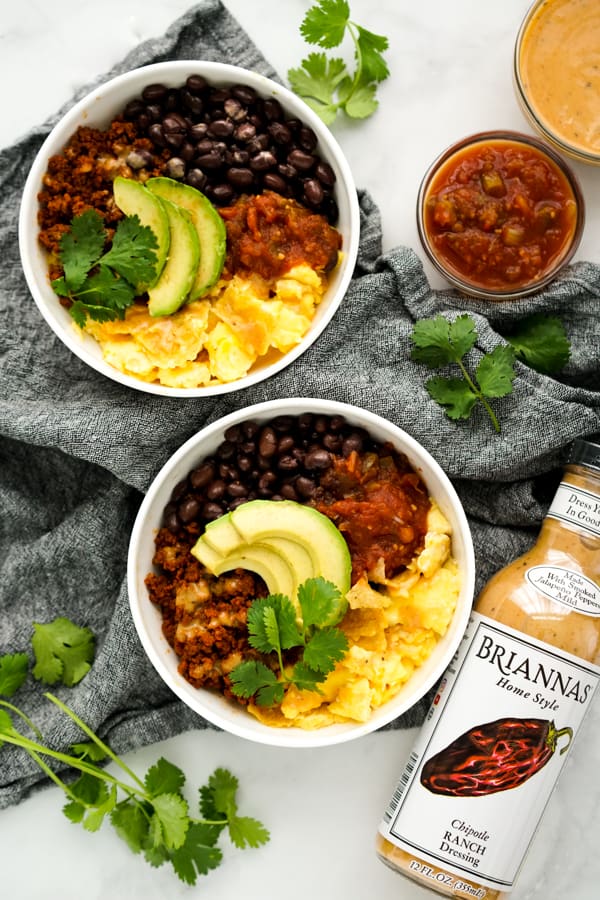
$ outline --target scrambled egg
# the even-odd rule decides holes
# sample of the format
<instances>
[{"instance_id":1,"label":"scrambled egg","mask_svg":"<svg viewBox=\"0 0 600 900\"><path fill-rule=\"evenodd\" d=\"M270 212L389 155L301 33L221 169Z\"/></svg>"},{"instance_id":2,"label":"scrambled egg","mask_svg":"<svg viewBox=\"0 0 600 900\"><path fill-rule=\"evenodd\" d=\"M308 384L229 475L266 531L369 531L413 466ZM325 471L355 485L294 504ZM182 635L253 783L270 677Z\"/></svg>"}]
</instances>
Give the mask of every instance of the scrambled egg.
<instances>
[{"instance_id":1,"label":"scrambled egg","mask_svg":"<svg viewBox=\"0 0 600 900\"><path fill-rule=\"evenodd\" d=\"M347 596L349 608L339 627L347 636L349 647L346 656L327 677L321 687L322 693L299 690L293 685L288 688L280 707L261 707L251 703L248 709L258 719L269 726L314 729L340 722L366 722L374 710L395 696L419 666L426 661L449 626L457 603L461 582L457 564L451 555L451 527L437 505L432 501L423 550L400 575L387 580L381 565L354 584Z\"/></svg>"},{"instance_id":2,"label":"scrambled egg","mask_svg":"<svg viewBox=\"0 0 600 900\"><path fill-rule=\"evenodd\" d=\"M306 265L299 265L290 270L285 276L270 282L257 276L243 278L237 275L227 281L221 281L202 299L186 304L174 314L162 317L150 317L145 304L137 304L127 309L125 319L100 323L88 319L85 328L99 343L106 362L122 372L147 382L158 382L167 386L186 388L231 382L245 376L257 360L273 350L284 354L301 341L309 327L327 286L325 278Z\"/></svg>"}]
</instances>

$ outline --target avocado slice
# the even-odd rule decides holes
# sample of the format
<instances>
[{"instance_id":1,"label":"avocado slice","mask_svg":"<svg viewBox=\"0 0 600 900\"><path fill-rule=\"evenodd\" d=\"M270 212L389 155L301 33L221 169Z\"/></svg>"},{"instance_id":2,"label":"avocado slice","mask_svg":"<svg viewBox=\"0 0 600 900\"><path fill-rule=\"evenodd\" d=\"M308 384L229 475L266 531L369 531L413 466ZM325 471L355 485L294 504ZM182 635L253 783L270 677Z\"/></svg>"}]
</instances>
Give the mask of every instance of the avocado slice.
<instances>
[{"instance_id":1,"label":"avocado slice","mask_svg":"<svg viewBox=\"0 0 600 900\"><path fill-rule=\"evenodd\" d=\"M240 536L240 546L258 544L269 546L286 559L289 566L297 571L297 581L299 585L308 578L320 576L332 582L345 596L351 585L351 557L345 540L334 524L324 515L312 508L292 501L253 500L242 504L222 518L227 520L227 524L219 525L221 518L210 524L210 547L219 551L219 536L221 528L224 536L224 556L230 553L235 536L231 529L232 525ZM286 542L297 545L301 548L293 553ZM311 572L306 565L306 555L311 562ZM201 536L196 546L204 542ZM191 551L196 555L196 547Z\"/></svg>"},{"instance_id":2,"label":"avocado slice","mask_svg":"<svg viewBox=\"0 0 600 900\"><path fill-rule=\"evenodd\" d=\"M201 538L202 543L217 551L222 558L237 549L243 542L240 534L231 521L231 512L224 515L208 523Z\"/></svg>"},{"instance_id":3,"label":"avocado slice","mask_svg":"<svg viewBox=\"0 0 600 900\"><path fill-rule=\"evenodd\" d=\"M223 558L213 569L215 575L238 568L245 569L257 573L264 580L270 594L282 594L289 598L295 597L297 590L295 575L286 562L281 556L267 546L259 545L249 545L241 548L237 551Z\"/></svg>"},{"instance_id":4,"label":"avocado slice","mask_svg":"<svg viewBox=\"0 0 600 900\"><path fill-rule=\"evenodd\" d=\"M170 235L169 220L163 204L154 194L147 190L141 182L117 176L113 183L113 194L116 205L127 216L137 215L142 225L147 226L152 230L157 240L155 279L149 283L139 283L134 286L141 294L158 282L167 258L170 242Z\"/></svg>"},{"instance_id":5,"label":"avocado slice","mask_svg":"<svg viewBox=\"0 0 600 900\"><path fill-rule=\"evenodd\" d=\"M170 201L188 212L198 235L200 246L200 261L194 282L190 291L189 300L191 301L200 297L217 281L223 268L226 248L226 231L224 222L216 209L204 194L192 187L166 177L152 177L146 183L147 188L159 197Z\"/></svg>"},{"instance_id":6,"label":"avocado slice","mask_svg":"<svg viewBox=\"0 0 600 900\"><path fill-rule=\"evenodd\" d=\"M200 251L197 233L186 211L167 200L162 199L159 201L163 206L168 217L170 233L170 246L168 256L161 274L155 285L148 290L148 310L151 316L162 316L174 313L186 301L195 278L198 266Z\"/></svg>"}]
</instances>

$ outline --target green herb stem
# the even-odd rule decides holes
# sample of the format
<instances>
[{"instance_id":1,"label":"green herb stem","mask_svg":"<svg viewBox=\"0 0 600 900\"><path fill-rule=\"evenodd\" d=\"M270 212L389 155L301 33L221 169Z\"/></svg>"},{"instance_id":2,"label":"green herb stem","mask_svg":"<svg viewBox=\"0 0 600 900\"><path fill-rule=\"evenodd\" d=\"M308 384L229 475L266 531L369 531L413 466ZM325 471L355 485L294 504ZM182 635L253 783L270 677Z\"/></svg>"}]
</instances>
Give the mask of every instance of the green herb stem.
<instances>
[{"instance_id":1,"label":"green herb stem","mask_svg":"<svg viewBox=\"0 0 600 900\"><path fill-rule=\"evenodd\" d=\"M470 376L460 357L456 362L461 370L463 376L469 387L481 402L486 410L492 422L494 429L499 434L501 430L499 422L492 408L482 392L477 386Z\"/></svg>"}]
</instances>

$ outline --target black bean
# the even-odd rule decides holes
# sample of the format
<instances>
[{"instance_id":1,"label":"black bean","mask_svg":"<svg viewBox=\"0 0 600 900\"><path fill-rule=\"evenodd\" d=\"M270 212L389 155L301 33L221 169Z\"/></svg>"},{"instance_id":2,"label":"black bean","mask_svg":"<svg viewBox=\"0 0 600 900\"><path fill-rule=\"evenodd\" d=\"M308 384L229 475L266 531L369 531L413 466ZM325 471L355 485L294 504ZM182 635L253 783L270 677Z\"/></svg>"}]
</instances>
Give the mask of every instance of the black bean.
<instances>
[{"instance_id":1,"label":"black bean","mask_svg":"<svg viewBox=\"0 0 600 900\"><path fill-rule=\"evenodd\" d=\"M231 185L224 183L215 185L211 190L210 193L213 200L217 205L226 205L231 203L235 196L235 192Z\"/></svg>"},{"instance_id":2,"label":"black bean","mask_svg":"<svg viewBox=\"0 0 600 900\"><path fill-rule=\"evenodd\" d=\"M227 463L221 463L218 469L219 477L224 480L229 481L234 481L239 479L239 473L236 467Z\"/></svg>"},{"instance_id":3,"label":"black bean","mask_svg":"<svg viewBox=\"0 0 600 900\"><path fill-rule=\"evenodd\" d=\"M153 162L153 156L149 151L142 149L138 150L133 150L126 156L126 163L135 171L151 166Z\"/></svg>"},{"instance_id":4,"label":"black bean","mask_svg":"<svg viewBox=\"0 0 600 900\"><path fill-rule=\"evenodd\" d=\"M313 428L312 427L314 418L313 414L309 413L302 413L298 418L298 426L301 432L305 433Z\"/></svg>"},{"instance_id":5,"label":"black bean","mask_svg":"<svg viewBox=\"0 0 600 900\"><path fill-rule=\"evenodd\" d=\"M183 159L176 157L172 157L166 164L165 169L167 176L173 179L179 180L183 179L186 173L186 165Z\"/></svg>"},{"instance_id":6,"label":"black bean","mask_svg":"<svg viewBox=\"0 0 600 900\"><path fill-rule=\"evenodd\" d=\"M172 499L177 500L181 499L185 493L187 489L187 479L184 479L178 482L172 492Z\"/></svg>"},{"instance_id":7,"label":"black bean","mask_svg":"<svg viewBox=\"0 0 600 900\"><path fill-rule=\"evenodd\" d=\"M196 165L204 170L214 170L220 168L223 162L220 154L217 150L213 150L208 153L203 153L198 155L195 160Z\"/></svg>"},{"instance_id":8,"label":"black bean","mask_svg":"<svg viewBox=\"0 0 600 900\"><path fill-rule=\"evenodd\" d=\"M227 172L227 180L240 191L251 186L254 180L253 172L248 168L242 167L231 167Z\"/></svg>"},{"instance_id":9,"label":"black bean","mask_svg":"<svg viewBox=\"0 0 600 900\"><path fill-rule=\"evenodd\" d=\"M145 110L145 104L138 97L127 104L124 110L124 117L129 120L137 119Z\"/></svg>"},{"instance_id":10,"label":"black bean","mask_svg":"<svg viewBox=\"0 0 600 900\"><path fill-rule=\"evenodd\" d=\"M193 168L186 174L186 183L198 190L203 191L207 183L207 177L205 173L204 174L200 168Z\"/></svg>"},{"instance_id":11,"label":"black bean","mask_svg":"<svg viewBox=\"0 0 600 900\"><path fill-rule=\"evenodd\" d=\"M226 485L222 479L216 479L210 483L206 489L206 496L208 500L213 501L221 499L225 493Z\"/></svg>"},{"instance_id":12,"label":"black bean","mask_svg":"<svg viewBox=\"0 0 600 900\"><path fill-rule=\"evenodd\" d=\"M311 177L304 182L304 187L303 198L307 204L314 207L318 207L323 200L324 196L323 188L318 180Z\"/></svg>"},{"instance_id":13,"label":"black bean","mask_svg":"<svg viewBox=\"0 0 600 900\"><path fill-rule=\"evenodd\" d=\"M241 150L236 148L236 149L226 151L225 154L224 160L227 165L240 166L247 166L250 159L250 154L245 150Z\"/></svg>"},{"instance_id":14,"label":"black bean","mask_svg":"<svg viewBox=\"0 0 600 900\"><path fill-rule=\"evenodd\" d=\"M234 128L234 123L226 119L216 119L209 124L207 129L209 134L221 139L229 137L233 134Z\"/></svg>"},{"instance_id":15,"label":"black bean","mask_svg":"<svg viewBox=\"0 0 600 900\"><path fill-rule=\"evenodd\" d=\"M256 128L251 122L244 122L236 128L234 135L235 139L242 142L247 142L254 138L256 134Z\"/></svg>"},{"instance_id":16,"label":"black bean","mask_svg":"<svg viewBox=\"0 0 600 900\"><path fill-rule=\"evenodd\" d=\"M305 476L301 475L295 480L294 485L296 490L299 495L304 498L311 498L316 493L316 482Z\"/></svg>"},{"instance_id":17,"label":"black bean","mask_svg":"<svg viewBox=\"0 0 600 900\"><path fill-rule=\"evenodd\" d=\"M225 88L213 88L209 95L209 101L211 106L215 107L222 106L227 98L230 96L229 91Z\"/></svg>"},{"instance_id":18,"label":"black bean","mask_svg":"<svg viewBox=\"0 0 600 900\"><path fill-rule=\"evenodd\" d=\"M270 143L268 135L264 134L258 134L247 142L247 150L252 154L257 153L268 148Z\"/></svg>"},{"instance_id":19,"label":"black bean","mask_svg":"<svg viewBox=\"0 0 600 900\"><path fill-rule=\"evenodd\" d=\"M244 474L251 472L253 466L253 462L251 458L247 456L239 456L237 462L237 466L240 472Z\"/></svg>"},{"instance_id":20,"label":"black bean","mask_svg":"<svg viewBox=\"0 0 600 900\"><path fill-rule=\"evenodd\" d=\"M149 104L146 108L146 113L150 118L154 122L159 121L162 116L162 107L158 104Z\"/></svg>"},{"instance_id":21,"label":"black bean","mask_svg":"<svg viewBox=\"0 0 600 900\"><path fill-rule=\"evenodd\" d=\"M255 172L262 172L274 167L277 163L277 159L271 151L263 150L250 157L249 164L250 169Z\"/></svg>"},{"instance_id":22,"label":"black bean","mask_svg":"<svg viewBox=\"0 0 600 900\"><path fill-rule=\"evenodd\" d=\"M242 438L242 430L241 425L237 424L230 426L225 430L224 435L225 440L232 443L238 443Z\"/></svg>"},{"instance_id":23,"label":"black bean","mask_svg":"<svg viewBox=\"0 0 600 900\"><path fill-rule=\"evenodd\" d=\"M232 441L225 439L218 447L215 454L220 461L229 461L235 458L236 452L235 444Z\"/></svg>"},{"instance_id":24,"label":"black bean","mask_svg":"<svg viewBox=\"0 0 600 900\"><path fill-rule=\"evenodd\" d=\"M240 121L244 119L247 114L247 111L239 100L239 99L232 97L224 101L224 111L233 121Z\"/></svg>"},{"instance_id":25,"label":"black bean","mask_svg":"<svg viewBox=\"0 0 600 900\"><path fill-rule=\"evenodd\" d=\"M166 145L162 130L162 127L160 123L153 123L148 130L148 135L155 144L160 147L165 147Z\"/></svg>"},{"instance_id":26,"label":"black bean","mask_svg":"<svg viewBox=\"0 0 600 900\"><path fill-rule=\"evenodd\" d=\"M207 123L200 122L192 125L188 130L188 135L191 140L198 142L205 138L207 131Z\"/></svg>"},{"instance_id":27,"label":"black bean","mask_svg":"<svg viewBox=\"0 0 600 900\"><path fill-rule=\"evenodd\" d=\"M165 111L168 112L176 111L179 105L179 95L177 89L172 89L167 92L165 97L162 102L162 106Z\"/></svg>"},{"instance_id":28,"label":"black bean","mask_svg":"<svg viewBox=\"0 0 600 900\"><path fill-rule=\"evenodd\" d=\"M266 189L285 195L287 194L287 185L285 180L281 176L271 172L267 172L264 176L263 180L263 184Z\"/></svg>"},{"instance_id":29,"label":"black bean","mask_svg":"<svg viewBox=\"0 0 600 900\"><path fill-rule=\"evenodd\" d=\"M342 445L342 453L344 457L349 456L351 452L355 451L362 452L364 442L363 437L359 432L353 432L345 438Z\"/></svg>"},{"instance_id":30,"label":"black bean","mask_svg":"<svg viewBox=\"0 0 600 900\"><path fill-rule=\"evenodd\" d=\"M183 90L181 93L181 98L185 109L195 116L199 116L203 113L204 105L203 101L200 96L196 95L188 90Z\"/></svg>"},{"instance_id":31,"label":"black bean","mask_svg":"<svg viewBox=\"0 0 600 900\"><path fill-rule=\"evenodd\" d=\"M213 152L215 148L215 142L207 136L197 142L196 146L196 150L199 156L200 155Z\"/></svg>"},{"instance_id":32,"label":"black bean","mask_svg":"<svg viewBox=\"0 0 600 900\"><path fill-rule=\"evenodd\" d=\"M295 420L293 416L285 414L281 414L273 418L271 424L276 431L280 433L287 432L291 430L295 424Z\"/></svg>"},{"instance_id":33,"label":"black bean","mask_svg":"<svg viewBox=\"0 0 600 900\"><path fill-rule=\"evenodd\" d=\"M315 168L315 175L324 186L331 187L335 184L336 178L334 171L330 165L327 162L319 160Z\"/></svg>"},{"instance_id":34,"label":"black bean","mask_svg":"<svg viewBox=\"0 0 600 900\"><path fill-rule=\"evenodd\" d=\"M297 177L298 171L292 166L288 164L279 164L277 167L277 172L283 177L288 180L292 180Z\"/></svg>"},{"instance_id":35,"label":"black bean","mask_svg":"<svg viewBox=\"0 0 600 900\"><path fill-rule=\"evenodd\" d=\"M314 421L314 430L319 434L324 434L328 430L329 424L328 418L324 415L318 415Z\"/></svg>"},{"instance_id":36,"label":"black bean","mask_svg":"<svg viewBox=\"0 0 600 900\"><path fill-rule=\"evenodd\" d=\"M331 465L331 458L329 453L324 448L317 448L306 454L304 463L306 468L310 470L323 470L329 468Z\"/></svg>"},{"instance_id":37,"label":"black bean","mask_svg":"<svg viewBox=\"0 0 600 900\"><path fill-rule=\"evenodd\" d=\"M244 454L253 455L256 451L256 441L249 439L251 440L244 440L240 445L240 449ZM255 432L254 437L257 433L259 432ZM246 433L244 436L246 437Z\"/></svg>"},{"instance_id":38,"label":"black bean","mask_svg":"<svg viewBox=\"0 0 600 900\"><path fill-rule=\"evenodd\" d=\"M294 487L294 484L287 482L282 485L280 490L281 494L285 499L294 501L298 501L298 495Z\"/></svg>"},{"instance_id":39,"label":"black bean","mask_svg":"<svg viewBox=\"0 0 600 900\"><path fill-rule=\"evenodd\" d=\"M201 510L203 519L207 521L211 521L218 518L224 514L224 508L220 505L213 502L208 502L203 505Z\"/></svg>"},{"instance_id":40,"label":"black bean","mask_svg":"<svg viewBox=\"0 0 600 900\"><path fill-rule=\"evenodd\" d=\"M243 103L249 105L255 102L257 98L256 91L251 87L244 85L234 85L231 90L231 94Z\"/></svg>"},{"instance_id":41,"label":"black bean","mask_svg":"<svg viewBox=\"0 0 600 900\"><path fill-rule=\"evenodd\" d=\"M305 172L310 170L316 162L316 158L311 154L299 149L294 149L288 154L287 159L288 164L292 165L301 172Z\"/></svg>"},{"instance_id":42,"label":"black bean","mask_svg":"<svg viewBox=\"0 0 600 900\"><path fill-rule=\"evenodd\" d=\"M268 459L277 453L277 446L278 442L276 434L274 430L271 426L265 426L261 431L259 438L258 447L259 454L264 458Z\"/></svg>"},{"instance_id":43,"label":"black bean","mask_svg":"<svg viewBox=\"0 0 600 900\"><path fill-rule=\"evenodd\" d=\"M187 524L193 520L199 515L201 508L200 502L194 498L187 498L180 503L177 509L178 516L183 523Z\"/></svg>"},{"instance_id":44,"label":"black bean","mask_svg":"<svg viewBox=\"0 0 600 900\"><path fill-rule=\"evenodd\" d=\"M195 490L199 490L205 487L214 478L215 472L215 464L211 461L206 461L190 472L190 483Z\"/></svg>"},{"instance_id":45,"label":"black bean","mask_svg":"<svg viewBox=\"0 0 600 900\"><path fill-rule=\"evenodd\" d=\"M282 454L287 452L291 450L294 446L295 441L293 436L289 434L285 434L279 439L277 449L278 454Z\"/></svg>"},{"instance_id":46,"label":"black bean","mask_svg":"<svg viewBox=\"0 0 600 900\"><path fill-rule=\"evenodd\" d=\"M323 440L323 444L326 449L332 452L337 453L341 449L342 445L342 440L341 436L328 433L324 435Z\"/></svg>"},{"instance_id":47,"label":"black bean","mask_svg":"<svg viewBox=\"0 0 600 900\"><path fill-rule=\"evenodd\" d=\"M196 149L194 145L189 141L184 141L180 148L180 157L187 162L189 162L194 158L196 154Z\"/></svg>"},{"instance_id":48,"label":"black bean","mask_svg":"<svg viewBox=\"0 0 600 900\"><path fill-rule=\"evenodd\" d=\"M299 460L290 454L287 454L282 456L278 459L277 466L280 471L288 473L297 471L300 465Z\"/></svg>"},{"instance_id":49,"label":"black bean","mask_svg":"<svg viewBox=\"0 0 600 900\"><path fill-rule=\"evenodd\" d=\"M280 122L273 122L268 127L268 132L274 141L278 144L284 146L290 144L292 140L292 134L289 128L284 124Z\"/></svg>"},{"instance_id":50,"label":"black bean","mask_svg":"<svg viewBox=\"0 0 600 900\"><path fill-rule=\"evenodd\" d=\"M329 424L329 428L334 432L338 432L344 427L346 423L346 419L341 415L335 415L331 417Z\"/></svg>"},{"instance_id":51,"label":"black bean","mask_svg":"<svg viewBox=\"0 0 600 900\"><path fill-rule=\"evenodd\" d=\"M171 532L176 533L180 530L182 524L177 515L175 511L170 512L165 514L164 519L164 524Z\"/></svg>"},{"instance_id":52,"label":"black bean","mask_svg":"<svg viewBox=\"0 0 600 900\"><path fill-rule=\"evenodd\" d=\"M166 96L168 88L163 84L156 83L145 86L142 92L142 98L148 103L159 103Z\"/></svg>"},{"instance_id":53,"label":"black bean","mask_svg":"<svg viewBox=\"0 0 600 900\"><path fill-rule=\"evenodd\" d=\"M256 437L260 429L260 425L256 422L251 420L248 420L242 424L242 429L244 434L247 439L251 440Z\"/></svg>"},{"instance_id":54,"label":"black bean","mask_svg":"<svg viewBox=\"0 0 600 900\"><path fill-rule=\"evenodd\" d=\"M314 131L307 126L301 126L298 135L298 143L302 149L311 152L317 147L317 137Z\"/></svg>"},{"instance_id":55,"label":"black bean","mask_svg":"<svg viewBox=\"0 0 600 900\"><path fill-rule=\"evenodd\" d=\"M197 74L191 74L186 80L186 88L193 93L199 94L206 90L208 86L206 79L202 76Z\"/></svg>"},{"instance_id":56,"label":"black bean","mask_svg":"<svg viewBox=\"0 0 600 900\"><path fill-rule=\"evenodd\" d=\"M234 498L246 497L248 493L248 490L246 486L238 480L230 483L227 487L227 493L230 497Z\"/></svg>"},{"instance_id":57,"label":"black bean","mask_svg":"<svg viewBox=\"0 0 600 900\"><path fill-rule=\"evenodd\" d=\"M262 107L263 113L268 121L272 121L281 119L283 115L283 111L280 102L274 98L266 98L263 102Z\"/></svg>"}]
</instances>

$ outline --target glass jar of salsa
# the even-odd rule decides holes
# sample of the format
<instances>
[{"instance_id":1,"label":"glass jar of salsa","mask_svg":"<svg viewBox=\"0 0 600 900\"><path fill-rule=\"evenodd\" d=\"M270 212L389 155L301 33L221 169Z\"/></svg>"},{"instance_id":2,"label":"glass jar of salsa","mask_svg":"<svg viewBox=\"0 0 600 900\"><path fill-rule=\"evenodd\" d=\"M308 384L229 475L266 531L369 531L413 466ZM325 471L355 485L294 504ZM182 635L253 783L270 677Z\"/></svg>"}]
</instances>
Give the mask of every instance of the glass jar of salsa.
<instances>
[{"instance_id":1,"label":"glass jar of salsa","mask_svg":"<svg viewBox=\"0 0 600 900\"><path fill-rule=\"evenodd\" d=\"M423 246L433 264L452 284L464 293L488 299L513 299L536 291L548 283L572 257L580 241L584 219L584 202L577 180L563 160L551 149L536 139L512 132L487 132L467 138L449 148L434 162L423 179L418 198L418 230Z\"/></svg>"}]
</instances>

